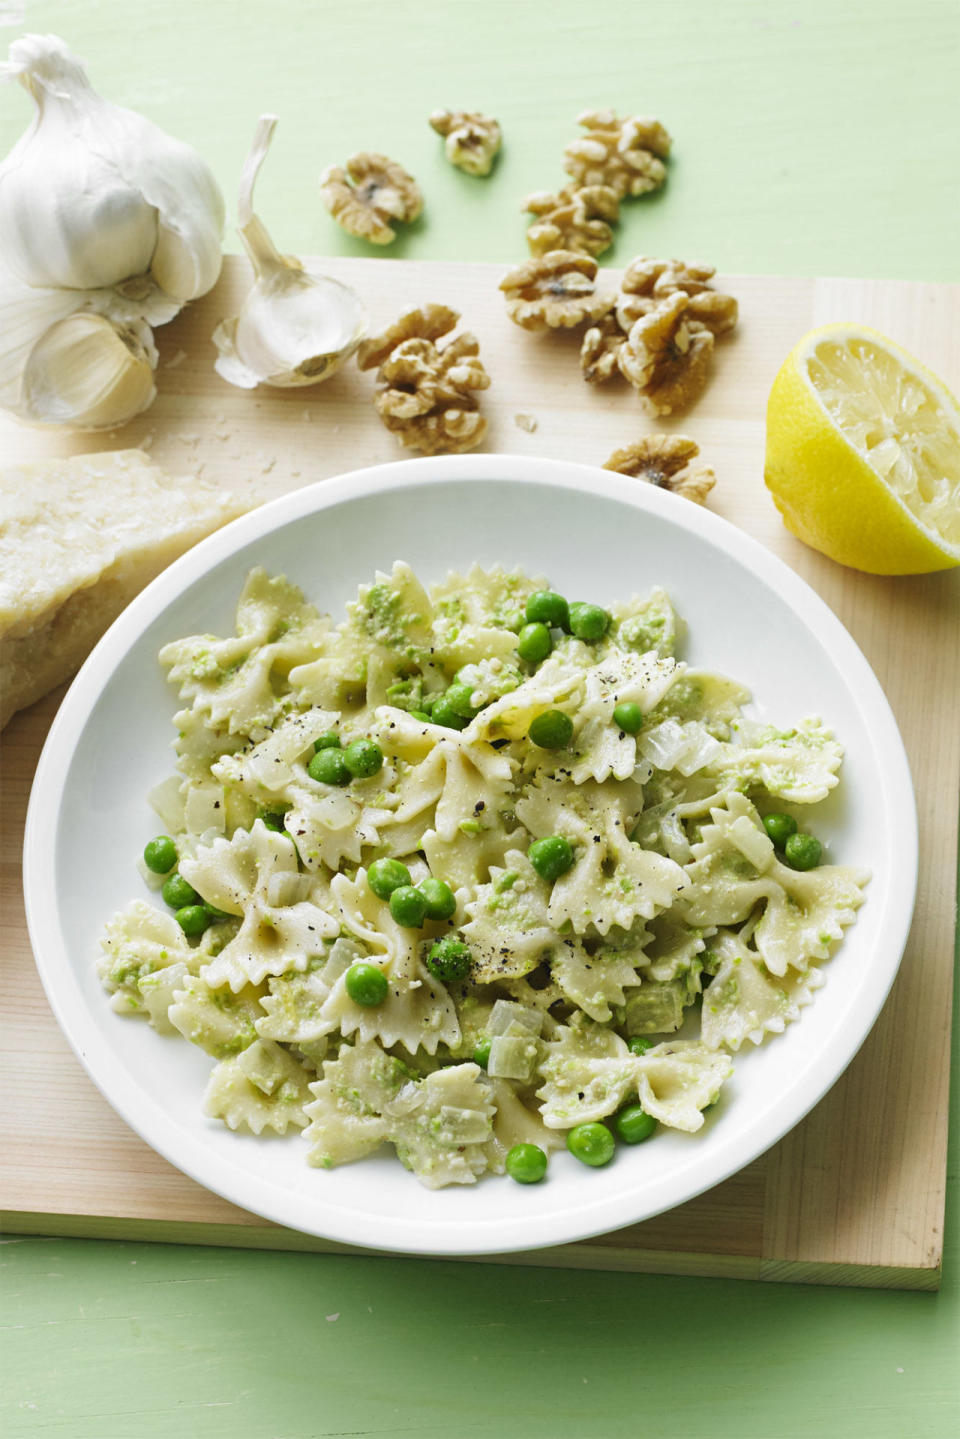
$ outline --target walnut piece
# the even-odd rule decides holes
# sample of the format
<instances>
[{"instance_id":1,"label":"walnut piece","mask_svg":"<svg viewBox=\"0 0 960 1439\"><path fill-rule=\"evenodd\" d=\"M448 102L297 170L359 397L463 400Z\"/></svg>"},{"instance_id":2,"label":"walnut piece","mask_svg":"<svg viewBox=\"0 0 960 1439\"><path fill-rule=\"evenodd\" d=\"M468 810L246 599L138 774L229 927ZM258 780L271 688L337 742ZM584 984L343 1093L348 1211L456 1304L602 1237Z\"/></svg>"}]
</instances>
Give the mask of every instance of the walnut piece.
<instances>
[{"instance_id":1,"label":"walnut piece","mask_svg":"<svg viewBox=\"0 0 960 1439\"><path fill-rule=\"evenodd\" d=\"M633 115L621 121L612 109L582 112L577 121L587 133L573 142L565 150L564 167L579 187L600 185L610 187L620 199L630 196L636 197L659 188L667 177L665 164L671 145L670 137L658 120Z\"/></svg>"},{"instance_id":2,"label":"walnut piece","mask_svg":"<svg viewBox=\"0 0 960 1439\"><path fill-rule=\"evenodd\" d=\"M617 308L617 316L624 331L628 331L640 316L651 312L659 300L681 291L690 297L689 318L706 327L715 337L730 331L735 327L738 317L738 304L735 298L712 289L710 283L715 273L715 267L675 260L658 260L640 256L633 260L624 273Z\"/></svg>"},{"instance_id":3,"label":"walnut piece","mask_svg":"<svg viewBox=\"0 0 960 1439\"><path fill-rule=\"evenodd\" d=\"M711 467L703 465L694 467L693 462L699 453L699 447L689 436L675 435L650 435L633 444L614 452L606 462L604 468L647 481L702 505L715 483L715 473Z\"/></svg>"},{"instance_id":4,"label":"walnut piece","mask_svg":"<svg viewBox=\"0 0 960 1439\"><path fill-rule=\"evenodd\" d=\"M460 314L446 306L430 305L405 313L386 332L365 342L358 353L358 363L363 370L379 366L374 404L383 422L404 447L430 454L462 452L477 447L486 435L487 421L479 412L476 391L488 388L490 380L479 357L479 343L473 334L464 332L439 347L435 342L455 328Z\"/></svg>"},{"instance_id":5,"label":"walnut piece","mask_svg":"<svg viewBox=\"0 0 960 1439\"><path fill-rule=\"evenodd\" d=\"M556 193L538 192L528 196L523 208L537 217L527 230L527 242L532 255L539 257L558 249L595 256L602 254L613 242L612 224L619 219L619 202L616 192L607 186L596 185L579 188L568 186Z\"/></svg>"},{"instance_id":6,"label":"walnut piece","mask_svg":"<svg viewBox=\"0 0 960 1439\"><path fill-rule=\"evenodd\" d=\"M455 166L472 176L485 176L489 174L501 144L501 129L496 119L479 113L459 110L437 110L430 115L429 122L433 129L445 138L445 151L448 159Z\"/></svg>"},{"instance_id":7,"label":"walnut piece","mask_svg":"<svg viewBox=\"0 0 960 1439\"><path fill-rule=\"evenodd\" d=\"M590 383L604 383L618 373L618 356L627 334L622 328L615 313L611 310L587 329L584 334L580 354L580 361L583 378Z\"/></svg>"},{"instance_id":8,"label":"walnut piece","mask_svg":"<svg viewBox=\"0 0 960 1439\"><path fill-rule=\"evenodd\" d=\"M565 250L555 250L517 266L505 276L500 285L506 296L508 316L518 325L529 330L572 328L589 320L597 320L613 308L614 297L595 293L595 280L598 266L592 257Z\"/></svg>"},{"instance_id":9,"label":"walnut piece","mask_svg":"<svg viewBox=\"0 0 960 1439\"><path fill-rule=\"evenodd\" d=\"M704 389L714 344L713 334L699 323L689 319L690 298L684 291L678 291L656 303L653 309L636 320L617 355L617 362L622 374L641 394L649 411L656 415L667 415L692 403Z\"/></svg>"},{"instance_id":10,"label":"walnut piece","mask_svg":"<svg viewBox=\"0 0 960 1439\"><path fill-rule=\"evenodd\" d=\"M405 313L392 325L379 335L371 337L361 343L357 351L357 362L360 369L365 371L382 365L399 344L406 340L413 339L437 340L454 329L459 319L459 313L444 305L431 303Z\"/></svg>"},{"instance_id":11,"label":"walnut piece","mask_svg":"<svg viewBox=\"0 0 960 1439\"><path fill-rule=\"evenodd\" d=\"M423 197L415 180L401 165L378 152L361 152L349 158L345 167L330 166L320 176L320 189L324 204L338 224L350 234L375 244L388 244L397 237L391 221L413 222L422 212Z\"/></svg>"}]
</instances>

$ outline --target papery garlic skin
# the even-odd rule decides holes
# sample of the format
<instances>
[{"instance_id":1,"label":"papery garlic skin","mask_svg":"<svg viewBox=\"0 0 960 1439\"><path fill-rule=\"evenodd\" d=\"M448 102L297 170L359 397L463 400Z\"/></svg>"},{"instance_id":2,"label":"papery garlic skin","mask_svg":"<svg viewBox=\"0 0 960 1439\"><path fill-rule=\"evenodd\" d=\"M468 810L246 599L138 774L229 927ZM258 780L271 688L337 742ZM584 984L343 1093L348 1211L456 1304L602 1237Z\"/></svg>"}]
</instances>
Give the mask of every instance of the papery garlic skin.
<instances>
[{"instance_id":1,"label":"papery garlic skin","mask_svg":"<svg viewBox=\"0 0 960 1439\"><path fill-rule=\"evenodd\" d=\"M328 378L353 354L368 330L366 309L351 287L302 265L298 258L280 255L252 207L254 186L278 121L270 114L260 119L241 177L238 204L239 233L255 273L255 282L239 316L222 321L212 336L219 353L215 368L222 378L241 388L253 388L261 383L280 388L310 386Z\"/></svg>"},{"instance_id":2,"label":"papery garlic skin","mask_svg":"<svg viewBox=\"0 0 960 1439\"><path fill-rule=\"evenodd\" d=\"M185 302L209 291L220 274L224 203L212 174L196 152L140 115L104 100L91 86L81 63L58 37L28 35L13 42L0 76L21 81L38 106L34 121L0 167L0 254L7 269L21 282L37 287L119 291L119 300L137 298L143 318L157 324L172 317Z\"/></svg>"}]
</instances>

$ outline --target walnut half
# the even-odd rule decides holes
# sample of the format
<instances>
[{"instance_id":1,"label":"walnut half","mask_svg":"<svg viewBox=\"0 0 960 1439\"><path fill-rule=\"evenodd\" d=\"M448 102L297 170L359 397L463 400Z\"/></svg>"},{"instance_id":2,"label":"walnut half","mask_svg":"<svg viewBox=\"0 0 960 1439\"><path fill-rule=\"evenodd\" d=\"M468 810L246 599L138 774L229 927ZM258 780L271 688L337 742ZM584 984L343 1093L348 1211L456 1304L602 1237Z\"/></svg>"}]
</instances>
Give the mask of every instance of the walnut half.
<instances>
[{"instance_id":1,"label":"walnut half","mask_svg":"<svg viewBox=\"0 0 960 1439\"><path fill-rule=\"evenodd\" d=\"M675 435L650 435L633 444L614 452L606 462L603 468L641 479L702 505L715 483L715 473L711 467L703 465L694 467L693 462L699 454L699 447L689 436Z\"/></svg>"},{"instance_id":2,"label":"walnut half","mask_svg":"<svg viewBox=\"0 0 960 1439\"><path fill-rule=\"evenodd\" d=\"M398 221L408 223L419 217L423 206L423 197L415 179L401 166L378 152L361 152L349 158L345 167L330 166L320 176L320 190L324 204L338 224L350 234L375 244L387 244L395 239L396 233L391 223Z\"/></svg>"},{"instance_id":3,"label":"walnut half","mask_svg":"<svg viewBox=\"0 0 960 1439\"><path fill-rule=\"evenodd\" d=\"M614 297L595 293L597 262L589 256L565 250L555 250L517 266L505 276L499 287L506 295L508 316L518 325L529 330L572 328L589 320L596 320L613 308Z\"/></svg>"},{"instance_id":4,"label":"walnut half","mask_svg":"<svg viewBox=\"0 0 960 1439\"><path fill-rule=\"evenodd\" d=\"M527 241L531 254L538 257L556 249L597 256L607 250L613 242L612 224L618 220L620 202L615 192L607 186L587 186L579 189L569 185L557 193L537 192L527 197L523 209L537 217L527 230Z\"/></svg>"},{"instance_id":5,"label":"walnut half","mask_svg":"<svg viewBox=\"0 0 960 1439\"><path fill-rule=\"evenodd\" d=\"M659 260L641 256L634 259L624 272L616 314L625 333L640 316L650 312L659 301L681 291L690 297L687 317L708 328L715 337L729 332L735 327L738 317L738 303L734 297L714 290L710 283L715 273L715 267L675 260Z\"/></svg>"},{"instance_id":6,"label":"walnut half","mask_svg":"<svg viewBox=\"0 0 960 1439\"><path fill-rule=\"evenodd\" d=\"M582 112L577 121L585 131L584 136L572 142L565 150L564 168L573 178L577 187L599 185L611 187L620 199L630 196L635 197L659 188L666 178L665 161L669 155L671 144L670 136L658 120L633 115L621 121L612 109Z\"/></svg>"},{"instance_id":7,"label":"walnut half","mask_svg":"<svg viewBox=\"0 0 960 1439\"><path fill-rule=\"evenodd\" d=\"M649 411L656 415L666 415L690 405L704 389L715 340L711 332L689 317L690 297L679 291L654 305L654 309L637 319L617 353L617 362L622 374L640 393Z\"/></svg>"},{"instance_id":8,"label":"walnut half","mask_svg":"<svg viewBox=\"0 0 960 1439\"><path fill-rule=\"evenodd\" d=\"M460 314L446 306L429 305L405 313L384 333L365 342L358 351L358 365L363 370L379 366L374 404L383 422L403 446L429 454L463 452L479 445L487 432L487 421L479 412L476 391L488 388L490 380L479 357L479 343L471 333L463 332L440 347L435 342L455 328Z\"/></svg>"},{"instance_id":9,"label":"walnut half","mask_svg":"<svg viewBox=\"0 0 960 1439\"><path fill-rule=\"evenodd\" d=\"M429 122L432 128L445 138L445 154L454 166L473 176L485 176L489 174L501 144L501 131L498 121L479 112L468 112L460 110L437 110L430 115Z\"/></svg>"}]
</instances>

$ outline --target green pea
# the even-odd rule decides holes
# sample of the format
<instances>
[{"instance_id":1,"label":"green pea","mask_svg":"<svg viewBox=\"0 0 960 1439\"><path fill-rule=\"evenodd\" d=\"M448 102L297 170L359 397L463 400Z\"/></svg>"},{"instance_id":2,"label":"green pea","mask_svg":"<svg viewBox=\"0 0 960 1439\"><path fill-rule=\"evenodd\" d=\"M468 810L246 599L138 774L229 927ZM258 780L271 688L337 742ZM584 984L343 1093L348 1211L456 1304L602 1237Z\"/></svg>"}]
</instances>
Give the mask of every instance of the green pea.
<instances>
[{"instance_id":1,"label":"green pea","mask_svg":"<svg viewBox=\"0 0 960 1439\"><path fill-rule=\"evenodd\" d=\"M315 754L326 749L339 749L341 746L341 741L338 733L334 731L329 731L314 740L314 748Z\"/></svg>"},{"instance_id":2,"label":"green pea","mask_svg":"<svg viewBox=\"0 0 960 1439\"><path fill-rule=\"evenodd\" d=\"M790 815L783 813L772 813L763 817L763 824L769 838L779 848L783 848L789 838L797 833L797 821Z\"/></svg>"},{"instance_id":3,"label":"green pea","mask_svg":"<svg viewBox=\"0 0 960 1439\"><path fill-rule=\"evenodd\" d=\"M561 836L553 835L536 840L528 847L527 854L534 869L540 877L551 884L570 869L574 861L573 851L568 841Z\"/></svg>"},{"instance_id":4,"label":"green pea","mask_svg":"<svg viewBox=\"0 0 960 1439\"><path fill-rule=\"evenodd\" d=\"M268 830L275 832L284 832L285 812L271 812L265 809L259 808L256 816Z\"/></svg>"},{"instance_id":5,"label":"green pea","mask_svg":"<svg viewBox=\"0 0 960 1439\"><path fill-rule=\"evenodd\" d=\"M395 921L402 926L412 928L421 928L426 917L427 903L424 897L418 889L409 884L400 886L392 891L389 898L390 912Z\"/></svg>"},{"instance_id":6,"label":"green pea","mask_svg":"<svg viewBox=\"0 0 960 1439\"><path fill-rule=\"evenodd\" d=\"M576 637L587 642L596 642L603 638L610 623L610 614L605 610L589 603L577 602L569 606L570 620L570 631Z\"/></svg>"},{"instance_id":7,"label":"green pea","mask_svg":"<svg viewBox=\"0 0 960 1439\"><path fill-rule=\"evenodd\" d=\"M607 1164L613 1157L615 1146L614 1136L605 1125L597 1122L589 1122L576 1125L567 1134L567 1147L569 1152L582 1162L592 1167L600 1167Z\"/></svg>"},{"instance_id":8,"label":"green pea","mask_svg":"<svg viewBox=\"0 0 960 1439\"><path fill-rule=\"evenodd\" d=\"M524 611L518 609L507 613L503 616L502 625L508 630L518 634L526 622L526 617Z\"/></svg>"},{"instance_id":9,"label":"green pea","mask_svg":"<svg viewBox=\"0 0 960 1439\"><path fill-rule=\"evenodd\" d=\"M370 739L360 738L350 743L343 752L343 760L350 775L356 778L368 778L378 773L383 766L384 758L380 746Z\"/></svg>"},{"instance_id":10,"label":"green pea","mask_svg":"<svg viewBox=\"0 0 960 1439\"><path fill-rule=\"evenodd\" d=\"M417 886L426 904L426 917L435 920L443 920L451 918L456 910L456 899L452 890L446 882L429 875Z\"/></svg>"},{"instance_id":11,"label":"green pea","mask_svg":"<svg viewBox=\"0 0 960 1439\"><path fill-rule=\"evenodd\" d=\"M334 786L345 786L350 782L351 776L341 749L332 747L316 752L308 764L307 771L310 777L318 782Z\"/></svg>"},{"instance_id":12,"label":"green pea","mask_svg":"<svg viewBox=\"0 0 960 1439\"><path fill-rule=\"evenodd\" d=\"M653 1045L653 1041L649 1038L645 1036L633 1036L628 1041L628 1048L633 1055L641 1056L647 1052Z\"/></svg>"},{"instance_id":13,"label":"green pea","mask_svg":"<svg viewBox=\"0 0 960 1439\"><path fill-rule=\"evenodd\" d=\"M195 906L201 903L201 898L197 891L176 871L166 881L162 887L161 894L166 904L176 911L186 907Z\"/></svg>"},{"instance_id":14,"label":"green pea","mask_svg":"<svg viewBox=\"0 0 960 1439\"><path fill-rule=\"evenodd\" d=\"M448 936L431 945L426 961L427 968L435 977L445 983L454 982L464 979L469 972L472 962L472 952L464 941ZM487 1041L486 1057L489 1058L489 1041ZM486 1068L486 1058L482 1065Z\"/></svg>"},{"instance_id":15,"label":"green pea","mask_svg":"<svg viewBox=\"0 0 960 1439\"><path fill-rule=\"evenodd\" d=\"M820 843L813 835L797 833L790 836L786 841L784 848L784 854L787 862L793 869L803 871L809 870L817 866L820 862L822 851Z\"/></svg>"},{"instance_id":16,"label":"green pea","mask_svg":"<svg viewBox=\"0 0 960 1439\"><path fill-rule=\"evenodd\" d=\"M468 720L457 712L445 694L436 700L432 708L431 716L433 723L459 731L466 727Z\"/></svg>"},{"instance_id":17,"label":"green pea","mask_svg":"<svg viewBox=\"0 0 960 1439\"><path fill-rule=\"evenodd\" d=\"M473 1061L482 1069L486 1070L489 1060L491 1047L491 1040L485 1037L476 1047L473 1054Z\"/></svg>"},{"instance_id":18,"label":"green pea","mask_svg":"<svg viewBox=\"0 0 960 1439\"><path fill-rule=\"evenodd\" d=\"M538 747L549 750L559 750L568 746L572 738L574 729L573 722L567 714L558 710L548 710L538 715L532 720L528 730L528 737Z\"/></svg>"},{"instance_id":19,"label":"green pea","mask_svg":"<svg viewBox=\"0 0 960 1439\"><path fill-rule=\"evenodd\" d=\"M613 1126L617 1135L624 1143L632 1145L645 1141L652 1135L657 1125L657 1121L645 1112L639 1103L631 1103L620 1109L613 1117Z\"/></svg>"},{"instance_id":20,"label":"green pea","mask_svg":"<svg viewBox=\"0 0 960 1439\"><path fill-rule=\"evenodd\" d=\"M430 714L436 701L440 697L440 693L424 693L420 702L420 711Z\"/></svg>"},{"instance_id":21,"label":"green pea","mask_svg":"<svg viewBox=\"0 0 960 1439\"><path fill-rule=\"evenodd\" d=\"M551 653L553 646L549 629L544 624L538 622L525 624L518 634L517 652L520 658L532 664L538 664Z\"/></svg>"},{"instance_id":22,"label":"green pea","mask_svg":"<svg viewBox=\"0 0 960 1439\"><path fill-rule=\"evenodd\" d=\"M411 710L409 713L411 717L421 722L431 723L431 715L425 711L419 710Z\"/></svg>"},{"instance_id":23,"label":"green pea","mask_svg":"<svg viewBox=\"0 0 960 1439\"><path fill-rule=\"evenodd\" d=\"M527 598L525 609L525 617L528 623L539 622L549 627L570 630L570 615L566 599L558 593L548 590L534 592Z\"/></svg>"},{"instance_id":24,"label":"green pea","mask_svg":"<svg viewBox=\"0 0 960 1439\"><path fill-rule=\"evenodd\" d=\"M540 1147L529 1143L521 1143L511 1147L506 1156L505 1165L507 1174L518 1183L527 1184L539 1183L544 1177L547 1169L547 1155Z\"/></svg>"},{"instance_id":25,"label":"green pea","mask_svg":"<svg viewBox=\"0 0 960 1439\"><path fill-rule=\"evenodd\" d=\"M377 898L387 901L395 890L403 886L410 886L412 882L410 873L406 866L396 859L381 858L373 861L368 868L367 879L369 888Z\"/></svg>"},{"instance_id":26,"label":"green pea","mask_svg":"<svg viewBox=\"0 0 960 1439\"><path fill-rule=\"evenodd\" d=\"M161 835L148 842L143 851L143 859L146 866L151 872L162 875L168 874L174 867L178 858L175 843L169 836Z\"/></svg>"},{"instance_id":27,"label":"green pea","mask_svg":"<svg viewBox=\"0 0 960 1439\"><path fill-rule=\"evenodd\" d=\"M174 918L186 936L197 936L202 934L213 921L213 916L205 904L187 904L177 909Z\"/></svg>"},{"instance_id":28,"label":"green pea","mask_svg":"<svg viewBox=\"0 0 960 1439\"><path fill-rule=\"evenodd\" d=\"M633 735L639 732L643 725L643 715L638 704L634 702L625 702L617 705L613 712L613 721L624 733Z\"/></svg>"},{"instance_id":29,"label":"green pea","mask_svg":"<svg viewBox=\"0 0 960 1439\"><path fill-rule=\"evenodd\" d=\"M363 1007L373 1007L382 1003L388 994L388 982L386 977L378 966L365 962L355 962L345 973L345 987L348 997L356 1004Z\"/></svg>"},{"instance_id":30,"label":"green pea","mask_svg":"<svg viewBox=\"0 0 960 1439\"><path fill-rule=\"evenodd\" d=\"M444 699L454 712L467 719L471 719L478 713L478 709L470 703L474 688L469 683L461 681L454 681L445 692Z\"/></svg>"}]
</instances>

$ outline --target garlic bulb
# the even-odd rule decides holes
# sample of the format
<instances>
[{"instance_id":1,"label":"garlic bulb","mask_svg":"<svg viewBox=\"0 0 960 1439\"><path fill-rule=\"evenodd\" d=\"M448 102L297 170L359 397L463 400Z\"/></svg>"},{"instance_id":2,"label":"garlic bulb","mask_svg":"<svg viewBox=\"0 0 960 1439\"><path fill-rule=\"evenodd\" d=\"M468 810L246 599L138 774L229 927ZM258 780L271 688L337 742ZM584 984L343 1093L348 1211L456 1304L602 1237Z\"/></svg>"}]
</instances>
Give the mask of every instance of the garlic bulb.
<instances>
[{"instance_id":1,"label":"garlic bulb","mask_svg":"<svg viewBox=\"0 0 960 1439\"><path fill-rule=\"evenodd\" d=\"M92 89L82 65L57 36L28 35L13 42L0 76L21 81L38 108L32 124L0 166L0 256L13 277L30 286L85 291L116 291L118 312L129 299L137 302L141 318L157 325L173 317L185 302L209 291L220 274L224 204L209 168L190 147L172 138L142 116L104 100Z\"/></svg>"},{"instance_id":2,"label":"garlic bulb","mask_svg":"<svg viewBox=\"0 0 960 1439\"><path fill-rule=\"evenodd\" d=\"M254 388L259 382L276 387L301 387L327 380L356 349L367 331L367 314L355 291L335 279L306 269L297 258L280 254L253 209L253 190L277 123L277 116L261 116L241 176L238 200L238 231L255 273L255 281L239 316L222 321L212 336L220 355L214 368L228 382L242 388Z\"/></svg>"},{"instance_id":3,"label":"garlic bulb","mask_svg":"<svg viewBox=\"0 0 960 1439\"><path fill-rule=\"evenodd\" d=\"M37 106L33 123L0 166L0 405L26 423L92 429L120 426L153 402L157 356L149 326L172 320L185 303L210 289L220 273L224 203L210 171L196 153L137 114L104 101L91 87L81 64L57 36L28 36L13 42L0 79L20 79Z\"/></svg>"}]
</instances>

